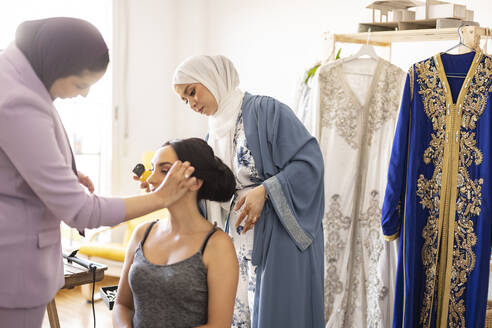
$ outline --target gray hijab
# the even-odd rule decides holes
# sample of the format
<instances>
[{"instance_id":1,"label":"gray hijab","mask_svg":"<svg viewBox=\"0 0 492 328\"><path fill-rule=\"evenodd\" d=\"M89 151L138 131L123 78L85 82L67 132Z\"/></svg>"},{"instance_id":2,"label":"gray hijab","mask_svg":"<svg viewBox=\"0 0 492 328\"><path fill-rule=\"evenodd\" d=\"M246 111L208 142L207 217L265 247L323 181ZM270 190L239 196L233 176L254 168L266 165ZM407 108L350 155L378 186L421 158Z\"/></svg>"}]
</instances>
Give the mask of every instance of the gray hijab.
<instances>
[{"instance_id":1,"label":"gray hijab","mask_svg":"<svg viewBox=\"0 0 492 328\"><path fill-rule=\"evenodd\" d=\"M27 58L35 72L48 91L56 79L80 73L84 70L99 71L105 69L109 60L107 46L100 33L92 24L81 19L66 17L55 17L46 19L27 21L20 24L16 31L15 42L17 46ZM102 61L106 65L101 65L102 56L108 59Z\"/></svg>"}]
</instances>

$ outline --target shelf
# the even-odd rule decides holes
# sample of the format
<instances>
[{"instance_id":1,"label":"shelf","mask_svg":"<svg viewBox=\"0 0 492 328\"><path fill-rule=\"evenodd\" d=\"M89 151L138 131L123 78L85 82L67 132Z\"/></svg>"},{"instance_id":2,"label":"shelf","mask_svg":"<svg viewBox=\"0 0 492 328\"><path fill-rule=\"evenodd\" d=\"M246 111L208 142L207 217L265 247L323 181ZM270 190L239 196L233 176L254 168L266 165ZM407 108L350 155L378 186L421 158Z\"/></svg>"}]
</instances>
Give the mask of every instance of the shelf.
<instances>
[{"instance_id":1,"label":"shelf","mask_svg":"<svg viewBox=\"0 0 492 328\"><path fill-rule=\"evenodd\" d=\"M395 31L426 29L440 29L453 28L457 29L461 24L465 24L468 26L478 26L478 23L474 22L468 22L460 19L452 18L432 18L434 19L408 20L401 20L397 22L383 22L361 23L359 25L359 32L366 32L370 29L372 32L383 31Z\"/></svg>"},{"instance_id":2,"label":"shelf","mask_svg":"<svg viewBox=\"0 0 492 328\"><path fill-rule=\"evenodd\" d=\"M397 42L410 42L433 41L437 41L458 40L457 28L445 28L443 29L423 29L413 30L391 31L369 32L346 34L335 34L325 33L324 38L327 40L333 39L333 42L366 44L368 39L370 44L380 46L391 46L392 43ZM476 33L482 37L491 37L490 28L467 26L462 29L474 29Z\"/></svg>"}]
</instances>

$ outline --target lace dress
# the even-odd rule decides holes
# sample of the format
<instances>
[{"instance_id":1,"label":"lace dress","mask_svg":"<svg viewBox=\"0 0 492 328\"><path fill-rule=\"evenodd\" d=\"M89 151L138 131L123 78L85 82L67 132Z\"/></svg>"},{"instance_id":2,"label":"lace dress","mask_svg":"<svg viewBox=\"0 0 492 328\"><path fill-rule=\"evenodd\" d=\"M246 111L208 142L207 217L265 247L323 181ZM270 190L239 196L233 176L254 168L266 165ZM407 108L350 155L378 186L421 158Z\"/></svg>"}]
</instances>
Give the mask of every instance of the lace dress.
<instances>
[{"instance_id":1,"label":"lace dress","mask_svg":"<svg viewBox=\"0 0 492 328\"><path fill-rule=\"evenodd\" d=\"M386 175L405 74L401 69L383 60L356 59L348 62L342 60L323 66L319 70L319 94L321 130L320 144L325 162L325 215L323 220L325 245L325 313L326 327L390 327L394 294L393 290L396 268L396 243L385 243L381 230L381 210L386 182Z\"/></svg>"}]
</instances>

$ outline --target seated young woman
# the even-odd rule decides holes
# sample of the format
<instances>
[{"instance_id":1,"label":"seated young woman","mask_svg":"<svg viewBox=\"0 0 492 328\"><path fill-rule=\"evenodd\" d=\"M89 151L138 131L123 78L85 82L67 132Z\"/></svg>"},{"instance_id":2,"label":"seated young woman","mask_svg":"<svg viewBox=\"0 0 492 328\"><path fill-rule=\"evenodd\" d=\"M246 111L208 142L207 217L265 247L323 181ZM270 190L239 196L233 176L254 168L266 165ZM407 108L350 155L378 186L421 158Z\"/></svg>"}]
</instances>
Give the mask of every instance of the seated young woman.
<instances>
[{"instance_id":1,"label":"seated young woman","mask_svg":"<svg viewBox=\"0 0 492 328\"><path fill-rule=\"evenodd\" d=\"M222 202L230 200L235 191L236 183L233 173L214 153L211 147L203 139L192 138L168 142L156 151L152 161L152 174L147 180L151 189L158 188L175 161L189 161L195 169L194 175L198 182L178 201L168 208L170 215L169 219L144 223L136 228L128 247L118 289L113 318L114 327L231 327L238 278L238 262L233 244L229 236L204 218L199 211L198 202L203 199Z\"/></svg>"}]
</instances>

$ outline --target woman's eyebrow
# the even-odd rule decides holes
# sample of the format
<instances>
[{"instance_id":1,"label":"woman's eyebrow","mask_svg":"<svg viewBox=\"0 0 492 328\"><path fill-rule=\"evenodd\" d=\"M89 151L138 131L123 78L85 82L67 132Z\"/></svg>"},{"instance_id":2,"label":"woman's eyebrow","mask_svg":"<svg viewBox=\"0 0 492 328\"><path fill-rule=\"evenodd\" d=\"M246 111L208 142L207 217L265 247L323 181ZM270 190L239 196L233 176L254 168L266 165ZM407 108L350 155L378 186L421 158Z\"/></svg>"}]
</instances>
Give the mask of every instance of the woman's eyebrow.
<instances>
[{"instance_id":1,"label":"woman's eyebrow","mask_svg":"<svg viewBox=\"0 0 492 328\"><path fill-rule=\"evenodd\" d=\"M172 163L168 162L162 162L158 163L158 166L161 167L167 165L172 165Z\"/></svg>"},{"instance_id":2,"label":"woman's eyebrow","mask_svg":"<svg viewBox=\"0 0 492 328\"><path fill-rule=\"evenodd\" d=\"M190 87L189 83L185 88L184 90L184 94L187 95L188 93L188 88Z\"/></svg>"}]
</instances>

